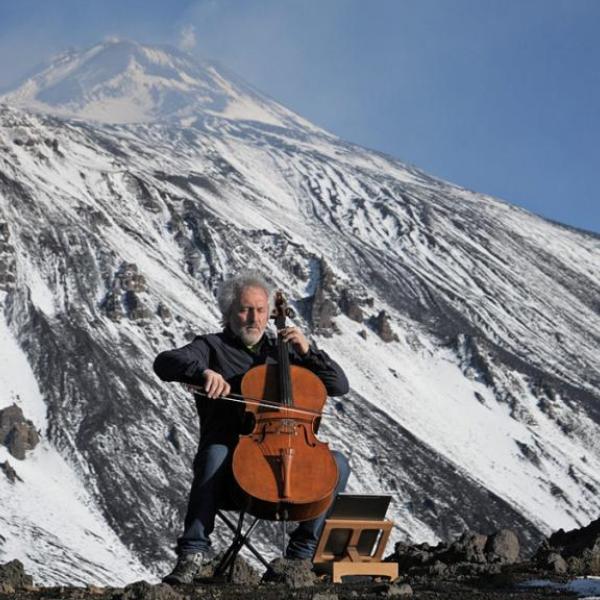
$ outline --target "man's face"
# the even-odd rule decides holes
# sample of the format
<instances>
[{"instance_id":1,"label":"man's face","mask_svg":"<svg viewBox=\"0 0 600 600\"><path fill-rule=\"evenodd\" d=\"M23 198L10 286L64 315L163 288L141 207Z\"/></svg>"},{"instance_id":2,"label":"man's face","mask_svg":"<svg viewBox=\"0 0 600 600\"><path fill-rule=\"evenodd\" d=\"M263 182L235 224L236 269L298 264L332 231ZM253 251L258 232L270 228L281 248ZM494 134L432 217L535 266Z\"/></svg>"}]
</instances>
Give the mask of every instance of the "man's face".
<instances>
[{"instance_id":1,"label":"man's face","mask_svg":"<svg viewBox=\"0 0 600 600\"><path fill-rule=\"evenodd\" d=\"M259 287L247 287L242 289L239 299L233 306L229 324L232 330L243 342L246 346L251 346L257 343L261 338L266 328L269 317L269 311L268 296L265 290Z\"/></svg>"}]
</instances>

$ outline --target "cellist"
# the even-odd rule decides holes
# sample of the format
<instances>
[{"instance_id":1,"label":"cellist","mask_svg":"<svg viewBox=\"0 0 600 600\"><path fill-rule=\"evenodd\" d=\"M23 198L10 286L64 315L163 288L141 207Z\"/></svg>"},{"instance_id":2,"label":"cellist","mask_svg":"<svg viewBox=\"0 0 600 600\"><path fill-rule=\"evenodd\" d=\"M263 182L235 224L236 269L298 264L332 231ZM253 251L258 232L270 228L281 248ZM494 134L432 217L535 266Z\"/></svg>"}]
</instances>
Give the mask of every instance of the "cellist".
<instances>
[{"instance_id":1,"label":"cellist","mask_svg":"<svg viewBox=\"0 0 600 600\"><path fill-rule=\"evenodd\" d=\"M231 393L239 393L242 376L254 366L274 362L276 358L276 338L266 330L270 315L270 287L259 274L251 272L224 281L218 293L218 302L224 328L222 332L198 336L190 343L180 348L160 353L154 363L154 371L164 381L174 381L201 387L205 393L194 395L200 420L200 443L193 465L194 474L182 536L177 541L177 562L172 572L162 580L167 583L191 583L202 567L214 557L210 539L220 498L225 493L231 477L231 457L243 428L244 406L223 400ZM348 392L348 381L340 366L308 340L298 327L287 327L278 333L290 345L290 363L307 368L318 376L325 386L329 396L339 396ZM325 519L324 513L313 520L301 522L291 534L286 553L288 559L311 559ZM343 492L350 472L348 461L340 452L332 451L340 473L335 493Z\"/></svg>"}]
</instances>

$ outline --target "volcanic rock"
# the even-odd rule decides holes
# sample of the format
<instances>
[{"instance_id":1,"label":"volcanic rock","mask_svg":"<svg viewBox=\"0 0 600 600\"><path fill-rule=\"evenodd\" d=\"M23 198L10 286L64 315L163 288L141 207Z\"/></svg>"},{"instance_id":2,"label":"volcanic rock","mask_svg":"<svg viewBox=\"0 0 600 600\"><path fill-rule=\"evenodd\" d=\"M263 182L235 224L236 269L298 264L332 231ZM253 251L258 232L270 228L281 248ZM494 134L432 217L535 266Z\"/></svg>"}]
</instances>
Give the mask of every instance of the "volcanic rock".
<instances>
[{"instance_id":1,"label":"volcanic rock","mask_svg":"<svg viewBox=\"0 0 600 600\"><path fill-rule=\"evenodd\" d=\"M146 291L146 281L144 276L138 272L138 266L134 263L122 263L117 274L115 279L119 283L122 290L140 293Z\"/></svg>"},{"instance_id":2,"label":"volcanic rock","mask_svg":"<svg viewBox=\"0 0 600 600\"><path fill-rule=\"evenodd\" d=\"M487 562L484 550L489 540L487 536L478 533L470 532L465 532L457 541L452 544L448 550L446 561L451 563L458 562L481 563Z\"/></svg>"},{"instance_id":3,"label":"volcanic rock","mask_svg":"<svg viewBox=\"0 0 600 600\"><path fill-rule=\"evenodd\" d=\"M386 561L398 562L400 571L405 572L409 570L413 567L418 567L426 565L431 562L433 555L428 544L410 545L403 542L396 543L394 553L386 558Z\"/></svg>"},{"instance_id":4,"label":"volcanic rock","mask_svg":"<svg viewBox=\"0 0 600 600\"><path fill-rule=\"evenodd\" d=\"M309 319L314 332L329 337L338 330L334 318L340 311L338 304L339 297L336 287L336 278L334 273L324 258L320 258L318 265L318 275L317 285L313 296L310 300Z\"/></svg>"},{"instance_id":5,"label":"volcanic rock","mask_svg":"<svg viewBox=\"0 0 600 600\"><path fill-rule=\"evenodd\" d=\"M561 529L551 535L539 548L534 558L540 568L548 569L554 572L565 573L567 565L569 574L578 575L600 575L600 518L593 521L585 527L571 530L567 532Z\"/></svg>"},{"instance_id":6,"label":"volcanic rock","mask_svg":"<svg viewBox=\"0 0 600 600\"><path fill-rule=\"evenodd\" d=\"M406 583L397 584L391 583L388 588L385 595L389 597L403 597L405 598L413 596L413 590L411 586Z\"/></svg>"},{"instance_id":7,"label":"volcanic rock","mask_svg":"<svg viewBox=\"0 0 600 600\"><path fill-rule=\"evenodd\" d=\"M562 574L568 572L568 565L567 563L560 554L553 552L548 555L547 561L547 565L550 570L558 574Z\"/></svg>"},{"instance_id":8,"label":"volcanic rock","mask_svg":"<svg viewBox=\"0 0 600 600\"><path fill-rule=\"evenodd\" d=\"M339 304L341 311L351 319L357 322L362 322L364 318L364 314L359 301L348 289L343 289L340 298Z\"/></svg>"},{"instance_id":9,"label":"volcanic rock","mask_svg":"<svg viewBox=\"0 0 600 600\"><path fill-rule=\"evenodd\" d=\"M4 586L4 589L11 587L16 590L33 586L33 581L32 577L26 574L22 563L18 560L13 560L0 566L0 586Z\"/></svg>"},{"instance_id":10,"label":"volcanic rock","mask_svg":"<svg viewBox=\"0 0 600 600\"><path fill-rule=\"evenodd\" d=\"M314 330L322 335L330 336L335 327L335 322L333 318L337 313L337 307L334 301L327 297L323 288L319 287L316 292L313 300L312 311L312 323Z\"/></svg>"},{"instance_id":11,"label":"volcanic rock","mask_svg":"<svg viewBox=\"0 0 600 600\"><path fill-rule=\"evenodd\" d=\"M231 577L230 583L241 586L252 587L257 586L261 580L261 576L242 556L238 555L235 560ZM196 581L200 582L205 580L210 581L215 577L215 570L219 565L225 553L220 552L209 562L204 565L196 576ZM226 576L230 575L227 572Z\"/></svg>"},{"instance_id":12,"label":"volcanic rock","mask_svg":"<svg viewBox=\"0 0 600 600\"><path fill-rule=\"evenodd\" d=\"M123 318L124 314L120 292L113 290L108 292L105 298L102 306L106 314L112 321L119 322Z\"/></svg>"},{"instance_id":13,"label":"volcanic rock","mask_svg":"<svg viewBox=\"0 0 600 600\"><path fill-rule=\"evenodd\" d=\"M160 302L157 308L157 313L160 318L167 324L171 323L172 318L172 314L170 310L164 303Z\"/></svg>"},{"instance_id":14,"label":"volcanic rock","mask_svg":"<svg viewBox=\"0 0 600 600\"><path fill-rule=\"evenodd\" d=\"M292 588L300 588L314 586L318 580L312 569L312 563L310 559L302 560L298 560L282 558L277 558L271 562L268 570L263 576L262 582L272 582L283 583Z\"/></svg>"},{"instance_id":15,"label":"volcanic rock","mask_svg":"<svg viewBox=\"0 0 600 600\"><path fill-rule=\"evenodd\" d=\"M154 313L144 302L141 295L147 293L147 285L145 277L140 273L136 264L123 262L114 276L111 290L107 292L102 305L106 314L112 321L119 322L125 314L133 321L145 321L153 318Z\"/></svg>"},{"instance_id":16,"label":"volcanic rock","mask_svg":"<svg viewBox=\"0 0 600 600\"><path fill-rule=\"evenodd\" d=\"M4 461L6 462L0 464L0 470L2 470L8 479L11 483L15 483L15 481L22 481L22 480L8 461Z\"/></svg>"},{"instance_id":17,"label":"volcanic rock","mask_svg":"<svg viewBox=\"0 0 600 600\"><path fill-rule=\"evenodd\" d=\"M519 543L516 534L510 530L503 529L489 536L473 532L466 532L452 543L441 543L434 547L424 544L411 546L404 543L397 543L393 554L385 560L398 562L400 572L439 577L455 574L472 575L487 573L491 574L500 572L500 565L515 563L519 555Z\"/></svg>"},{"instance_id":18,"label":"volcanic rock","mask_svg":"<svg viewBox=\"0 0 600 600\"><path fill-rule=\"evenodd\" d=\"M8 449L12 456L20 460L25 459L26 451L34 448L39 443L40 437L34 425L30 420L26 420L20 407L14 404L6 408L0 410L0 443L4 444Z\"/></svg>"},{"instance_id":19,"label":"volcanic rock","mask_svg":"<svg viewBox=\"0 0 600 600\"><path fill-rule=\"evenodd\" d=\"M376 317L372 318L371 321L373 328L382 340L388 343L394 341L399 341L398 335L394 333L391 327L389 315L383 310L381 310Z\"/></svg>"},{"instance_id":20,"label":"volcanic rock","mask_svg":"<svg viewBox=\"0 0 600 600\"><path fill-rule=\"evenodd\" d=\"M14 248L10 242L10 233L7 221L0 221L0 290L4 290L8 291L14 287L16 265Z\"/></svg>"},{"instance_id":21,"label":"volcanic rock","mask_svg":"<svg viewBox=\"0 0 600 600\"><path fill-rule=\"evenodd\" d=\"M128 315L131 320L138 321L151 319L153 315L151 310L145 306L139 295L134 290L127 290L124 295L124 302Z\"/></svg>"},{"instance_id":22,"label":"volcanic rock","mask_svg":"<svg viewBox=\"0 0 600 600\"><path fill-rule=\"evenodd\" d=\"M140 581L126 586L122 594L116 596L114 600L182 600L183 596L167 584L162 583L157 585L153 585L145 581Z\"/></svg>"},{"instance_id":23,"label":"volcanic rock","mask_svg":"<svg viewBox=\"0 0 600 600\"><path fill-rule=\"evenodd\" d=\"M489 562L498 562L506 564L512 564L518 560L520 550L519 541L515 533L508 529L502 529L489 537L485 545L485 552Z\"/></svg>"},{"instance_id":24,"label":"volcanic rock","mask_svg":"<svg viewBox=\"0 0 600 600\"><path fill-rule=\"evenodd\" d=\"M567 532L561 529L551 535L548 541L549 546L561 549L561 554L568 556L581 555L585 549L589 549L593 551L600 551L600 518L593 521L585 527L571 530Z\"/></svg>"}]
</instances>

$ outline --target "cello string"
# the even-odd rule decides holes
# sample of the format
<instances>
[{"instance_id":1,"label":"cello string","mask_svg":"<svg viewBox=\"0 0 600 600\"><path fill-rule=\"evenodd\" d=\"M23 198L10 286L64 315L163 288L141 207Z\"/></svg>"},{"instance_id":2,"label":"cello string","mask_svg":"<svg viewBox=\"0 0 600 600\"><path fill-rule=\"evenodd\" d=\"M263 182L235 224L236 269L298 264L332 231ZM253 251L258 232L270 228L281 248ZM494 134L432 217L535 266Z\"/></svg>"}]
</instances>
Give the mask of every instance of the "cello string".
<instances>
[{"instance_id":1,"label":"cello string","mask_svg":"<svg viewBox=\"0 0 600 600\"><path fill-rule=\"evenodd\" d=\"M280 403L244 395L240 394L230 393L229 396L221 396L215 399L220 399L235 402L242 402L259 406L264 406L278 410L288 410L313 416L320 416L323 412L312 411L309 409L294 408L290 409ZM182 384L187 388L194 393L202 396L209 397L207 393L199 386L192 384Z\"/></svg>"},{"instance_id":2,"label":"cello string","mask_svg":"<svg viewBox=\"0 0 600 600\"><path fill-rule=\"evenodd\" d=\"M278 403L268 401L245 396L238 394L231 394L228 396L221 396L217 398L211 398L217 400L224 400L239 403L249 404L271 408L275 410L283 410L313 416L334 416L332 415L328 415L325 411L321 412L312 411L308 409L290 408ZM191 384L183 384L195 394L208 398L210 397L198 386Z\"/></svg>"},{"instance_id":3,"label":"cello string","mask_svg":"<svg viewBox=\"0 0 600 600\"><path fill-rule=\"evenodd\" d=\"M293 409L292 387L291 380L289 356L288 343L283 340L281 333L278 338L280 365L280 379L283 383L284 392L282 402L288 407ZM287 449L291 454L292 442L292 419L290 419L290 410L286 410L285 417L285 421L287 433ZM283 329L286 328L286 305L284 302L283 319ZM288 453L288 459L292 458Z\"/></svg>"}]
</instances>

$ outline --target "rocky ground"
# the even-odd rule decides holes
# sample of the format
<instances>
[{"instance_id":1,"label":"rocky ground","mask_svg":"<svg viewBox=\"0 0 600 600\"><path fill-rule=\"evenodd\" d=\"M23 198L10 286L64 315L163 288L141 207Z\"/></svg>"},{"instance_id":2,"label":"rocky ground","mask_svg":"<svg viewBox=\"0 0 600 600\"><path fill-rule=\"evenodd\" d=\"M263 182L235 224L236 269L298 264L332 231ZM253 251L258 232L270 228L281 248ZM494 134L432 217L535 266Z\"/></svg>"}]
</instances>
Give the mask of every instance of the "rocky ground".
<instances>
[{"instance_id":1,"label":"rocky ground","mask_svg":"<svg viewBox=\"0 0 600 600\"><path fill-rule=\"evenodd\" d=\"M453 599L470 600L506 600L510 599L533 600L574 598L577 594L566 584L574 579L600 575L600 518L586 527L568 532L558 531L545 540L534 555L525 561L521 556L517 532L505 529L488 536L468 531L452 542L430 546L426 544L413 545L398 543L386 560L398 562L401 575L395 582L365 578L345 578L342 584L333 584L327 574L317 575L309 561L287 561L281 558L272 562L270 572L261 575L241 558L237 560L231 582L211 576L216 563L212 563L194 584L183 586L155 585L142 581L120 588L37 587L20 562L15 560L0 566L0 600L49 600L53 599L104 600L331 600L379 599L392 597L431 600ZM526 583L533 580L553 581L553 587L532 587Z\"/></svg>"}]
</instances>

